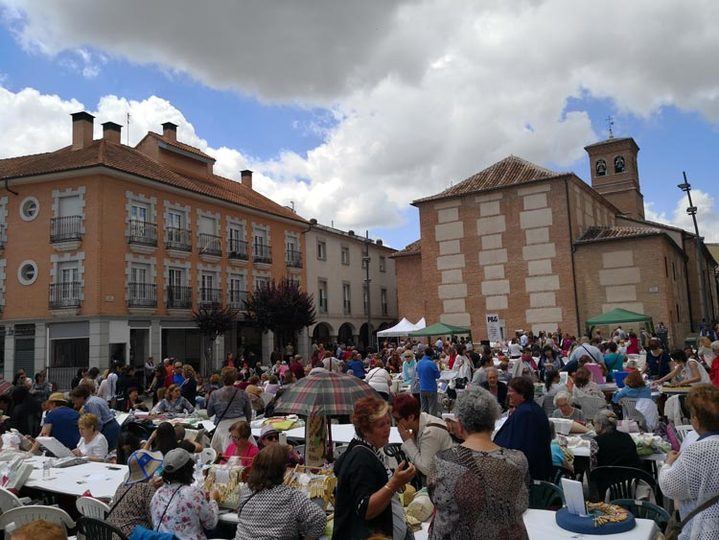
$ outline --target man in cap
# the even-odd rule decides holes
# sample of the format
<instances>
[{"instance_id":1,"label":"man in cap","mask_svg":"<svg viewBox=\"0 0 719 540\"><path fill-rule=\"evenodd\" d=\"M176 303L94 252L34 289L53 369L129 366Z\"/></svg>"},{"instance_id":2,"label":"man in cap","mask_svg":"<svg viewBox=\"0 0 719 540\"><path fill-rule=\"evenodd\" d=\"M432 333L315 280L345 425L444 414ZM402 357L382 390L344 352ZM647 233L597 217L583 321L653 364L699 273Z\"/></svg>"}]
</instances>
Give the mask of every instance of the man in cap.
<instances>
[{"instance_id":1,"label":"man in cap","mask_svg":"<svg viewBox=\"0 0 719 540\"><path fill-rule=\"evenodd\" d=\"M68 406L68 402L63 393L59 392L55 392L50 395L47 404L48 408L42 428L39 436L47 437L51 436L55 438L65 446L70 449L75 449L79 441L80 437L78 426L79 413ZM31 451L36 452L39 448L39 443L33 441L34 445Z\"/></svg>"},{"instance_id":2,"label":"man in cap","mask_svg":"<svg viewBox=\"0 0 719 540\"><path fill-rule=\"evenodd\" d=\"M155 474L163 464L163 456L161 452L152 452L145 450L137 450L130 455L127 461L129 472L127 480L118 487L113 499L115 503L111 512L107 517L107 522L121 530L128 538L137 525L149 529L153 528L149 502L154 494L157 487L163 483Z\"/></svg>"}]
</instances>

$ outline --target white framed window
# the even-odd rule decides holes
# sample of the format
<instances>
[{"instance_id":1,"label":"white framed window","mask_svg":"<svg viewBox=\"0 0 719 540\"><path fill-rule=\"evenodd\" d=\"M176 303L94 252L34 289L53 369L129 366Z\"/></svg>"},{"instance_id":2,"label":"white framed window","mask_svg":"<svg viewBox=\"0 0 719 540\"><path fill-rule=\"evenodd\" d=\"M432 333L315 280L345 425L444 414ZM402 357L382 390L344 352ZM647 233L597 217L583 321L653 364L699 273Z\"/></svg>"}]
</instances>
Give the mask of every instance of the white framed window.
<instances>
[{"instance_id":1,"label":"white framed window","mask_svg":"<svg viewBox=\"0 0 719 540\"><path fill-rule=\"evenodd\" d=\"M79 269L78 264L74 261L69 261L67 262L61 262L58 264L57 275L57 283L73 283L79 281Z\"/></svg>"},{"instance_id":2,"label":"white framed window","mask_svg":"<svg viewBox=\"0 0 719 540\"><path fill-rule=\"evenodd\" d=\"M183 268L171 267L168 270L168 287L181 287L185 285L185 271Z\"/></svg>"},{"instance_id":3,"label":"white framed window","mask_svg":"<svg viewBox=\"0 0 719 540\"><path fill-rule=\"evenodd\" d=\"M31 221L35 219L39 213L40 207L37 197L32 197L27 197L21 202L20 209L20 214L21 218L25 221Z\"/></svg>"},{"instance_id":4,"label":"white framed window","mask_svg":"<svg viewBox=\"0 0 719 540\"><path fill-rule=\"evenodd\" d=\"M318 239L317 244L317 259L320 260L326 260L327 256L326 242Z\"/></svg>"},{"instance_id":5,"label":"white framed window","mask_svg":"<svg viewBox=\"0 0 719 540\"><path fill-rule=\"evenodd\" d=\"M148 217L150 213L147 206L135 203L132 203L130 209L130 218L132 221L145 223L149 221Z\"/></svg>"},{"instance_id":6,"label":"white framed window","mask_svg":"<svg viewBox=\"0 0 719 540\"><path fill-rule=\"evenodd\" d=\"M269 276L255 276L255 287L256 289L261 287L261 286L269 284L270 280Z\"/></svg>"},{"instance_id":7,"label":"white framed window","mask_svg":"<svg viewBox=\"0 0 719 540\"><path fill-rule=\"evenodd\" d=\"M342 286L343 296L343 306L344 314L351 314L351 287L350 283L345 282Z\"/></svg>"},{"instance_id":8,"label":"white framed window","mask_svg":"<svg viewBox=\"0 0 719 540\"><path fill-rule=\"evenodd\" d=\"M130 271L130 283L146 284L151 282L149 278L151 272L150 265L146 264L140 264L136 263L131 266Z\"/></svg>"},{"instance_id":9,"label":"white framed window","mask_svg":"<svg viewBox=\"0 0 719 540\"><path fill-rule=\"evenodd\" d=\"M38 268L36 262L32 260L26 260L21 262L18 268L17 277L19 282L23 285L29 285L33 284L36 280L38 275Z\"/></svg>"},{"instance_id":10,"label":"white framed window","mask_svg":"<svg viewBox=\"0 0 719 540\"><path fill-rule=\"evenodd\" d=\"M327 284L327 280L318 280L318 308L320 313L327 313L328 305Z\"/></svg>"},{"instance_id":11,"label":"white framed window","mask_svg":"<svg viewBox=\"0 0 719 540\"><path fill-rule=\"evenodd\" d=\"M201 286L203 290L208 289L214 289L216 285L216 276L212 273L203 272L201 275Z\"/></svg>"},{"instance_id":12,"label":"white framed window","mask_svg":"<svg viewBox=\"0 0 719 540\"><path fill-rule=\"evenodd\" d=\"M350 263L350 252L349 247L345 246L341 246L341 264L345 265L349 265Z\"/></svg>"},{"instance_id":13,"label":"white framed window","mask_svg":"<svg viewBox=\"0 0 719 540\"><path fill-rule=\"evenodd\" d=\"M379 256L379 271L382 272L386 272L386 257L384 256Z\"/></svg>"},{"instance_id":14,"label":"white framed window","mask_svg":"<svg viewBox=\"0 0 719 540\"><path fill-rule=\"evenodd\" d=\"M185 213L169 210L167 212L166 219L167 227L175 229L185 229Z\"/></svg>"}]
</instances>

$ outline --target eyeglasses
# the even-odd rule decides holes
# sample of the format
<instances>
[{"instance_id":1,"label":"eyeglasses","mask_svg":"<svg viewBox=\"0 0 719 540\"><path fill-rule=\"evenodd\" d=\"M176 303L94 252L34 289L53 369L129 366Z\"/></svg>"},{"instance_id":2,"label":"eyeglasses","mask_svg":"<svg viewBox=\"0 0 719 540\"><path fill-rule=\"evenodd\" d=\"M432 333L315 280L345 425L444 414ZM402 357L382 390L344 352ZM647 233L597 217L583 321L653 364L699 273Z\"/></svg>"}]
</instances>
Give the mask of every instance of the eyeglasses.
<instances>
[{"instance_id":1,"label":"eyeglasses","mask_svg":"<svg viewBox=\"0 0 719 540\"><path fill-rule=\"evenodd\" d=\"M266 440L271 441L277 441L279 440L279 436L274 434L270 435L266 435L265 437L262 437Z\"/></svg>"}]
</instances>

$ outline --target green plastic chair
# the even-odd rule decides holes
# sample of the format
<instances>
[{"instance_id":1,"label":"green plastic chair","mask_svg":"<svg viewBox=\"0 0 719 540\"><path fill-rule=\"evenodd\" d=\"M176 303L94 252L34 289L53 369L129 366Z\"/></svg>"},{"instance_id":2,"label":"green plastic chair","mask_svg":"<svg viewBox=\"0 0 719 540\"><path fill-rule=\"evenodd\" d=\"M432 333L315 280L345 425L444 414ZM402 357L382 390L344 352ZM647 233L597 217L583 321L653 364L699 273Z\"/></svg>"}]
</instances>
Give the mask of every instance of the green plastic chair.
<instances>
[{"instance_id":1,"label":"green plastic chair","mask_svg":"<svg viewBox=\"0 0 719 540\"><path fill-rule=\"evenodd\" d=\"M547 510L551 510L555 511L561 508L564 504L564 498L562 489L556 485L546 481L537 480L533 480L530 486L529 493L529 508L534 509Z\"/></svg>"},{"instance_id":2,"label":"green plastic chair","mask_svg":"<svg viewBox=\"0 0 719 540\"><path fill-rule=\"evenodd\" d=\"M627 499L615 499L609 503L620 506L631 512L637 518L649 519L654 521L663 534L671 518L670 514L663 508L647 501Z\"/></svg>"}]
</instances>

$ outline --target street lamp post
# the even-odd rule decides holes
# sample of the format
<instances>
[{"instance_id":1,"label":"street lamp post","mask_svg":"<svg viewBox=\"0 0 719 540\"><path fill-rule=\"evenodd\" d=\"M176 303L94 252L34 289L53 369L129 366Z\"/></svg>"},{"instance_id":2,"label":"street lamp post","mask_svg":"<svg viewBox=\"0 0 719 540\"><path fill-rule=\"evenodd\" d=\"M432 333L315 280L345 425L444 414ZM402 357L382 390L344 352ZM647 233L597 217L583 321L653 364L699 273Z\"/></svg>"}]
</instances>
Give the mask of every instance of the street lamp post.
<instances>
[{"instance_id":1,"label":"street lamp post","mask_svg":"<svg viewBox=\"0 0 719 540\"><path fill-rule=\"evenodd\" d=\"M365 249L365 253L362 259L365 269L365 290L367 302L366 301L367 311L367 347L369 348L371 341L371 305L370 284L371 280L370 277L370 263L371 259L369 253L369 244L370 242L368 229L366 232Z\"/></svg>"},{"instance_id":2,"label":"street lamp post","mask_svg":"<svg viewBox=\"0 0 719 540\"><path fill-rule=\"evenodd\" d=\"M708 309L705 285L703 277L703 270L704 264L701 247L702 239L699 233L698 224L696 216L697 212L697 207L693 205L691 194L691 186L688 181L687 176L685 171L683 171L683 183L676 186L687 194L689 206L685 212L692 217L695 235L695 242L698 260L697 263L700 292L701 310L703 319L702 324L708 322Z\"/></svg>"}]
</instances>

